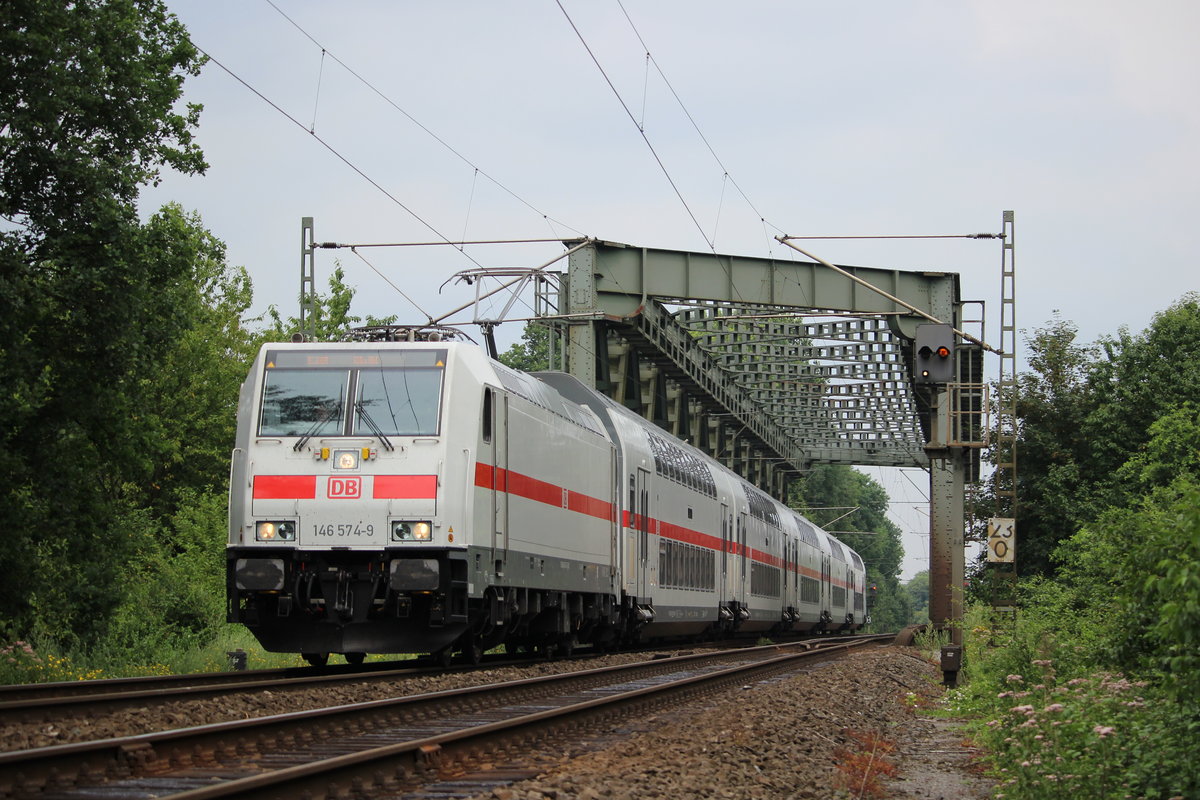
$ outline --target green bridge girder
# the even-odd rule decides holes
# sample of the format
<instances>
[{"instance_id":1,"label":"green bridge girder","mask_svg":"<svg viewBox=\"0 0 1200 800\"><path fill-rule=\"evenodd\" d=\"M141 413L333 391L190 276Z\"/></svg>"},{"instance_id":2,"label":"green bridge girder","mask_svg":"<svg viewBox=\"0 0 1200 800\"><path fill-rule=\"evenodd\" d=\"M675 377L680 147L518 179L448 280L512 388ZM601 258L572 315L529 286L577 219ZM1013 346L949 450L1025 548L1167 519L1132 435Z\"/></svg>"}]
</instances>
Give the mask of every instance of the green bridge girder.
<instances>
[{"instance_id":1,"label":"green bridge girder","mask_svg":"<svg viewBox=\"0 0 1200 800\"><path fill-rule=\"evenodd\" d=\"M790 478L818 463L928 467L927 445L933 432L932 392L911 382L911 339L923 317L819 263L654 249L596 241L572 254L559 307L568 320L567 367L573 374L725 462L755 484L781 497ZM957 273L842 267L859 278L930 315L960 327L961 305ZM963 365L973 361L972 347L963 347Z\"/></svg>"}]
</instances>

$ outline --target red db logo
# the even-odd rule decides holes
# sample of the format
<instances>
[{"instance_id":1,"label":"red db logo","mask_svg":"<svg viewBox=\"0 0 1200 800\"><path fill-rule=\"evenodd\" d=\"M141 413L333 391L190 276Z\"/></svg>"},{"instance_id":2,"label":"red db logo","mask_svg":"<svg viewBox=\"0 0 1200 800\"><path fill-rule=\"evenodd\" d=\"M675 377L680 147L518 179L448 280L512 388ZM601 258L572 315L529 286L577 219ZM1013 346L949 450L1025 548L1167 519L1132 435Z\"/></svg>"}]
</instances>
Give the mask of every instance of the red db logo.
<instances>
[{"instance_id":1,"label":"red db logo","mask_svg":"<svg viewBox=\"0 0 1200 800\"><path fill-rule=\"evenodd\" d=\"M328 499L361 499L361 477L331 477L328 479L327 492Z\"/></svg>"}]
</instances>

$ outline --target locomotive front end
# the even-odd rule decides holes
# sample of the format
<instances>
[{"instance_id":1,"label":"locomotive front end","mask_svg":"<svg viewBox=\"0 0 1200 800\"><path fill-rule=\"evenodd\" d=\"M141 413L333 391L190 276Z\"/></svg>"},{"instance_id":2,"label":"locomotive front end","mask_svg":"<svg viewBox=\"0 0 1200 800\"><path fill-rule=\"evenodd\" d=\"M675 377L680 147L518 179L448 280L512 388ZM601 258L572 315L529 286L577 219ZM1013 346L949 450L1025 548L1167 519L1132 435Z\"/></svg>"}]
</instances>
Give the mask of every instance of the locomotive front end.
<instances>
[{"instance_id":1,"label":"locomotive front end","mask_svg":"<svg viewBox=\"0 0 1200 800\"><path fill-rule=\"evenodd\" d=\"M311 662L323 661L328 653L345 653L348 660L360 660L365 652L427 652L449 644L461 633L466 620L465 548L454 540L454 525L462 519L444 505L449 492L442 475L446 459L443 405L452 345L380 343L374 346L335 343L264 345L242 390L237 441L232 464L227 579L229 621L244 623L268 651L305 653Z\"/></svg>"}]
</instances>

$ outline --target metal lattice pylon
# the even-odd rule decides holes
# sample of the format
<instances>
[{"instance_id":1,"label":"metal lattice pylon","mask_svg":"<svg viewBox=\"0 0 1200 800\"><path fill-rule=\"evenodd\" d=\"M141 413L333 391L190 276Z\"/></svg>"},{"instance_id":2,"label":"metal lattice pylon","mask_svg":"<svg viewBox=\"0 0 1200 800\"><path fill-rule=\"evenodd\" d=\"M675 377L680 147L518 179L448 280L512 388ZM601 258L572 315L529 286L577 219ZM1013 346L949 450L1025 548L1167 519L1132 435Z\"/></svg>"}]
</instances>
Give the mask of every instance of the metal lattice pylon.
<instances>
[{"instance_id":1,"label":"metal lattice pylon","mask_svg":"<svg viewBox=\"0 0 1200 800\"><path fill-rule=\"evenodd\" d=\"M1017 520L1017 449L1018 429L1017 408L1018 386L1016 371L1017 330L1015 316L1015 244L1013 211L1005 211L1003 217L1002 269L1000 338L1000 366L997 390L997 419L995 445L995 469L993 476L996 518ZM992 607L997 621L1012 621L1016 613L1016 560L1006 563L993 562L988 564Z\"/></svg>"}]
</instances>

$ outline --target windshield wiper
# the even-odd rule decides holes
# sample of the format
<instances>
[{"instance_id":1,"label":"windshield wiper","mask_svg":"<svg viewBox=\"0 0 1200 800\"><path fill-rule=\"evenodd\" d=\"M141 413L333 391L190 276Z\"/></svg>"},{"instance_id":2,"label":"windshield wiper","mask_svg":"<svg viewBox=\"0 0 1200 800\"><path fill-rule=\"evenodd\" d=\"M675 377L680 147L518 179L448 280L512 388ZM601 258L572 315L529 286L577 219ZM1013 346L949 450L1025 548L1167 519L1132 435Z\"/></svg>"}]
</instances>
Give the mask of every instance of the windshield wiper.
<instances>
[{"instance_id":1,"label":"windshield wiper","mask_svg":"<svg viewBox=\"0 0 1200 800\"><path fill-rule=\"evenodd\" d=\"M328 406L322 414L298 441L294 446L294 451L300 451L307 442L315 435L317 431L339 411L341 406L341 401L339 400L338 404Z\"/></svg>"},{"instance_id":2,"label":"windshield wiper","mask_svg":"<svg viewBox=\"0 0 1200 800\"><path fill-rule=\"evenodd\" d=\"M395 448L379 426L375 422L366 409L362 401L359 400L354 403L354 407L373 434L381 441L386 450L393 452Z\"/></svg>"}]
</instances>

